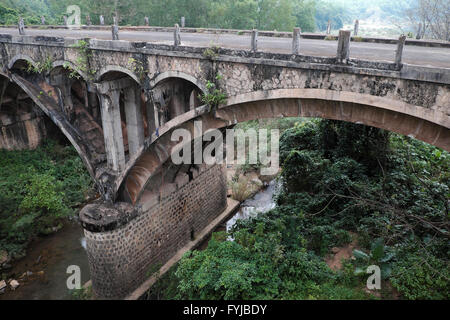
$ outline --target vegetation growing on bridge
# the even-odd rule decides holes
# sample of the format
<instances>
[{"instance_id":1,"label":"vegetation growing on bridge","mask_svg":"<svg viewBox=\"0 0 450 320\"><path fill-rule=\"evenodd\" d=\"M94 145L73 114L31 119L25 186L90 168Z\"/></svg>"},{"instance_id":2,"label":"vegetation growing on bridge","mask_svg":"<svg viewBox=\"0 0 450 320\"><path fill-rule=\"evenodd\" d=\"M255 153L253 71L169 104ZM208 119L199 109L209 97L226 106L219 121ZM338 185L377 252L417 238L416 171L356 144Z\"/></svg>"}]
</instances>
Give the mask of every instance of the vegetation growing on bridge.
<instances>
[{"instance_id":1,"label":"vegetation growing on bridge","mask_svg":"<svg viewBox=\"0 0 450 320\"><path fill-rule=\"evenodd\" d=\"M62 225L63 218L75 214L74 208L85 202L88 195L92 190L92 184L91 179L76 151L72 146L61 146L57 142L49 140L42 146L35 150L19 151L8 151L0 150L0 209L0 251L5 249L12 258L18 258L24 255L27 244L34 236L52 233L59 229Z\"/></svg>"},{"instance_id":2,"label":"vegetation growing on bridge","mask_svg":"<svg viewBox=\"0 0 450 320\"><path fill-rule=\"evenodd\" d=\"M206 92L200 95L199 98L203 104L207 105L209 112L216 110L220 105L226 102L227 96L219 86L219 82L222 78L221 74L217 74L213 82L208 80L206 84Z\"/></svg>"},{"instance_id":3,"label":"vegetation growing on bridge","mask_svg":"<svg viewBox=\"0 0 450 320\"><path fill-rule=\"evenodd\" d=\"M367 278L365 270L368 264L380 264L383 280L381 294L383 298L396 297L395 289L403 299L448 299L450 295L448 243L449 238L448 201L450 194L450 154L422 142L369 127L326 120L299 123L283 133L281 144L282 176L282 191L278 194L276 208L253 219L239 222L231 233L235 241L228 241L225 233L215 233L206 250L187 253L174 270L152 289L152 297L184 299L341 299L374 298L364 290ZM339 271L332 271L323 260L335 248L351 243L357 243L356 260L346 259Z\"/></svg>"},{"instance_id":4,"label":"vegetation growing on bridge","mask_svg":"<svg viewBox=\"0 0 450 320\"><path fill-rule=\"evenodd\" d=\"M93 81L97 70L90 69L90 59L92 56L92 52L89 46L89 42L86 40L78 40L76 44L72 46L78 51L78 55L75 63L77 68L83 73L84 73L89 81ZM63 67L70 72L68 77L78 79L82 76L75 70L66 62Z\"/></svg>"},{"instance_id":5,"label":"vegetation growing on bridge","mask_svg":"<svg viewBox=\"0 0 450 320\"><path fill-rule=\"evenodd\" d=\"M50 72L53 67L53 62L51 57L48 57L43 60L44 61L39 61L34 65L30 62L28 60L28 63L27 72L31 73L35 73L40 74Z\"/></svg>"}]
</instances>

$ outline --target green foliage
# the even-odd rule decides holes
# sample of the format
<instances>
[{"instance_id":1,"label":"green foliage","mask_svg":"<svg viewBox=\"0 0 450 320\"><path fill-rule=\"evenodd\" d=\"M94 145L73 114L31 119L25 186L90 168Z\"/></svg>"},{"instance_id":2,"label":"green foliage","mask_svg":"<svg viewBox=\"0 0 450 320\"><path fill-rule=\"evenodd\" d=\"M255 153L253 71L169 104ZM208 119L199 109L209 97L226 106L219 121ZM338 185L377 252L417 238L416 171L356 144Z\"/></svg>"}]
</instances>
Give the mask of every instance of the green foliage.
<instances>
[{"instance_id":1,"label":"green foliage","mask_svg":"<svg viewBox=\"0 0 450 320\"><path fill-rule=\"evenodd\" d=\"M88 80L94 81L96 70L90 69L90 59L92 56L92 50L90 49L90 45L88 39L84 40L79 40L73 46L78 52L77 58L75 63L79 70L87 76ZM63 67L70 71L69 77L79 79L80 77L79 73L70 67L66 62Z\"/></svg>"},{"instance_id":2,"label":"green foliage","mask_svg":"<svg viewBox=\"0 0 450 320\"><path fill-rule=\"evenodd\" d=\"M131 71L137 75L140 80L143 80L145 75L145 69L142 61L137 59L131 58L129 58L128 61L128 67Z\"/></svg>"},{"instance_id":3,"label":"green foliage","mask_svg":"<svg viewBox=\"0 0 450 320\"><path fill-rule=\"evenodd\" d=\"M207 250L194 252L186 254L180 262L175 274L180 280L178 288L179 292L178 298L187 299L277 299L321 299L324 293L316 283L330 283L330 286L339 285L332 273L318 257L300 248L296 251L287 251L282 244L280 235L270 233L265 235L255 230L242 229L234 233L236 241L223 241L211 240Z\"/></svg>"},{"instance_id":4,"label":"green foliage","mask_svg":"<svg viewBox=\"0 0 450 320\"><path fill-rule=\"evenodd\" d=\"M303 32L314 32L316 28L316 1L312 0L300 0L298 1L294 1L295 5L295 10L296 26L300 27Z\"/></svg>"},{"instance_id":5,"label":"green foliage","mask_svg":"<svg viewBox=\"0 0 450 320\"><path fill-rule=\"evenodd\" d=\"M450 266L448 260L437 257L434 253L424 248L417 250L418 242L413 242L401 248L398 259L393 266L393 271L390 279L393 286L403 295L408 299L443 299L448 300L450 297L450 288L449 284Z\"/></svg>"},{"instance_id":6,"label":"green foliage","mask_svg":"<svg viewBox=\"0 0 450 320\"><path fill-rule=\"evenodd\" d=\"M365 274L366 269L370 265L376 265L380 267L382 279L386 279L390 277L392 269L391 264L391 260L394 258L395 254L390 247L384 245L384 238L377 238L372 244L371 250L369 254L359 250L353 250L353 254L357 261L357 262L362 263L362 267L358 267L355 272L358 274Z\"/></svg>"},{"instance_id":7,"label":"green foliage","mask_svg":"<svg viewBox=\"0 0 450 320\"><path fill-rule=\"evenodd\" d=\"M227 241L227 235L214 236L206 250L193 252L184 256L175 273L178 299L371 299L363 290L366 278L358 275L370 264L380 265L383 279L387 279L407 299L448 299L449 293L448 232L449 154L441 150L421 142L373 128L324 120L307 122L298 122L282 134L280 153L283 166L282 177L283 188L277 197L277 207L252 219L238 222L229 234L235 241ZM332 247L345 245L351 241L350 232L357 234L361 248L354 251L355 260L344 261L342 270L332 272L321 259Z\"/></svg>"},{"instance_id":8,"label":"green foliage","mask_svg":"<svg viewBox=\"0 0 450 320\"><path fill-rule=\"evenodd\" d=\"M86 23L86 15L90 15L93 24L99 24L99 15L104 15L106 24L112 24L113 15L118 15L120 25L142 25L147 15L152 25L161 26L173 26L183 15L186 19L186 26L194 28L206 28L249 29L256 28L262 30L292 31L293 27L298 24L306 31L313 31L315 27L314 16L314 1L296 0L285 0L281 1L273 0L173 0L162 1L158 0L134 0L130 1L120 0L115 1L103 0L93 1L79 0L76 4L81 8L82 16L82 23ZM40 24L40 16L44 15L48 24L61 24L63 20L63 15L67 15L66 8L73 3L67 0L0 0L0 17L0 22L11 24L16 24L20 15L24 16L26 24ZM27 6L21 3L27 1ZM29 7L34 7L31 11Z\"/></svg>"},{"instance_id":9,"label":"green foliage","mask_svg":"<svg viewBox=\"0 0 450 320\"><path fill-rule=\"evenodd\" d=\"M209 107L210 112L217 109L220 105L226 102L227 97L225 93L218 87L217 83L222 79L221 75L217 74L215 78L216 83L213 82L208 80L206 84L206 93L203 94L199 97L202 102L203 103Z\"/></svg>"},{"instance_id":10,"label":"green foliage","mask_svg":"<svg viewBox=\"0 0 450 320\"><path fill-rule=\"evenodd\" d=\"M92 299L94 295L92 290L92 286L89 286L85 288L71 290L71 294L72 300L92 300Z\"/></svg>"},{"instance_id":11,"label":"green foliage","mask_svg":"<svg viewBox=\"0 0 450 320\"><path fill-rule=\"evenodd\" d=\"M341 29L343 27L344 23L351 20L347 9L345 5L337 3L334 1L317 1L316 3L315 18L318 31L326 31L328 25L328 21L331 21L331 25L332 29L337 30Z\"/></svg>"},{"instance_id":12,"label":"green foliage","mask_svg":"<svg viewBox=\"0 0 450 320\"><path fill-rule=\"evenodd\" d=\"M203 51L203 56L206 58L210 59L214 59L214 58L218 57L218 52L220 48L216 46L211 45L211 46Z\"/></svg>"},{"instance_id":13,"label":"green foliage","mask_svg":"<svg viewBox=\"0 0 450 320\"><path fill-rule=\"evenodd\" d=\"M52 70L53 66L53 62L51 58L52 57L47 57L44 61L40 62L38 62L34 65L30 62L28 62L28 65L27 72L32 73L37 73L39 74L46 73Z\"/></svg>"},{"instance_id":14,"label":"green foliage","mask_svg":"<svg viewBox=\"0 0 450 320\"><path fill-rule=\"evenodd\" d=\"M92 183L89 175L73 147L63 147L52 141L48 141L43 145L35 150L17 151L0 151L0 197L0 249L5 249L14 257L20 257L28 242L36 235L51 233L60 228L63 218L74 213L73 207L81 205L92 188Z\"/></svg>"}]
</instances>

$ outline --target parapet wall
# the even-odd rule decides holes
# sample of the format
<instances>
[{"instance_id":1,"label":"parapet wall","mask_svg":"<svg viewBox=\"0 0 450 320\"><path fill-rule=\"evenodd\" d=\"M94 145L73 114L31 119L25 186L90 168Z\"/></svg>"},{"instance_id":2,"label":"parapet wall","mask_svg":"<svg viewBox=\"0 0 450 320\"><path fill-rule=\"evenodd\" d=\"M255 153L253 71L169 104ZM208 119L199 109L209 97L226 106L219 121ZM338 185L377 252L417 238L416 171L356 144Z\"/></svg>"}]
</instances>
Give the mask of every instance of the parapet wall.
<instances>
[{"instance_id":1,"label":"parapet wall","mask_svg":"<svg viewBox=\"0 0 450 320\"><path fill-rule=\"evenodd\" d=\"M118 224L119 228L107 231L95 232L95 227L88 228L93 216L100 211L97 218L105 217L114 213L114 209L105 207L101 204L88 205L79 214L85 228L87 251L94 290L97 296L104 298L119 298L125 296L135 289L149 277L151 272L157 271L159 267L166 262L180 249L205 228L226 209L227 191L226 180L222 166L215 165L209 167L203 166L193 180L171 184L163 191L156 202L154 196L146 203L127 213L121 213L127 216L136 216L124 224Z\"/></svg>"},{"instance_id":2,"label":"parapet wall","mask_svg":"<svg viewBox=\"0 0 450 320\"><path fill-rule=\"evenodd\" d=\"M202 33L219 34L242 35L250 36L253 30L229 29L203 28L187 28L180 28L180 31L184 33ZM405 42L406 45L411 45L429 47L437 47L450 48L450 42L441 40L421 39L407 39ZM175 27L143 26L119 26L119 30L124 31L135 31L158 32L173 32ZM391 38L369 37L351 37L351 41L376 43L395 44L397 43L398 39ZM258 32L260 36L284 38L292 38L292 32L276 31L260 30ZM308 39L324 40L328 37L336 37L337 41L337 34L329 35L321 33L315 33L301 32L301 38ZM95 30L111 31L111 25L90 25L92 26L83 25L79 27L82 30L97 31ZM70 29L66 26L60 25L28 25L24 28L35 29ZM0 28L8 28L15 27L17 26L0 25Z\"/></svg>"}]
</instances>

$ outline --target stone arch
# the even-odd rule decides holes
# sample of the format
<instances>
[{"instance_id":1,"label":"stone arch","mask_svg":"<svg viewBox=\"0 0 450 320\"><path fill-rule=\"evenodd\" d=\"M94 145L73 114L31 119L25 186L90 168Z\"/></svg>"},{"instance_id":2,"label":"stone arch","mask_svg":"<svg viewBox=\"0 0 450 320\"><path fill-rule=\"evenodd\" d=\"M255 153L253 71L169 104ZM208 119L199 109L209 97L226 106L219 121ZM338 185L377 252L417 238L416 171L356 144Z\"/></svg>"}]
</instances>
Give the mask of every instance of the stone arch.
<instances>
[{"instance_id":1,"label":"stone arch","mask_svg":"<svg viewBox=\"0 0 450 320\"><path fill-rule=\"evenodd\" d=\"M138 203L148 183L152 177L170 157L173 147L178 143L170 141L170 134L176 128L185 128L193 134L194 130L194 121L198 120L202 121L204 131L215 128L221 128L251 120L266 118L297 117L315 117L363 124L410 136L450 151L450 120L448 116L437 110L427 109L402 102L395 101L387 98L377 97L355 93L343 92L321 89L282 89L278 90L253 92L228 98L227 104L221 107L213 114L204 112L199 116L199 111L180 116L180 119L174 119L171 128L166 128L164 133L147 148L127 172L122 181L117 181L119 186L121 200L129 202L134 205Z\"/></svg>"},{"instance_id":2,"label":"stone arch","mask_svg":"<svg viewBox=\"0 0 450 320\"><path fill-rule=\"evenodd\" d=\"M128 69L120 66L114 65L108 65L102 68L101 68L99 72L97 73L95 77L95 81L98 82L104 79L107 74L116 73L120 74L125 74L134 80L137 84L141 85L141 82L139 78L135 73Z\"/></svg>"},{"instance_id":3,"label":"stone arch","mask_svg":"<svg viewBox=\"0 0 450 320\"><path fill-rule=\"evenodd\" d=\"M347 103L352 103L374 107L412 116L434 123L450 129L450 118L440 111L410 104L403 101L391 99L383 97L346 91L340 91L324 89L295 89L280 89L252 92L238 95L228 98L227 105L220 109L224 109L231 106L264 101L269 100L292 99L311 99L331 101Z\"/></svg>"},{"instance_id":4,"label":"stone arch","mask_svg":"<svg viewBox=\"0 0 450 320\"><path fill-rule=\"evenodd\" d=\"M56 125L75 148L86 167L93 180L97 182L92 156L88 147L84 142L75 129L59 112L59 108L56 102L46 95L41 95L41 89L25 79L12 73L10 80L19 86L33 101Z\"/></svg>"},{"instance_id":5,"label":"stone arch","mask_svg":"<svg viewBox=\"0 0 450 320\"><path fill-rule=\"evenodd\" d=\"M25 62L30 63L35 67L37 67L37 64L30 56L22 54L18 54L11 59L8 64L8 68L9 70L13 69L14 65L19 61L27 61Z\"/></svg>"},{"instance_id":6,"label":"stone arch","mask_svg":"<svg viewBox=\"0 0 450 320\"><path fill-rule=\"evenodd\" d=\"M117 66L107 66L100 71L97 75L95 84L100 101L102 120L102 126L103 126L108 167L117 172L121 172L129 158L133 158L142 152L145 137L150 136L155 126L151 119L154 113L149 107L149 100L137 76L128 69Z\"/></svg>"},{"instance_id":7,"label":"stone arch","mask_svg":"<svg viewBox=\"0 0 450 320\"><path fill-rule=\"evenodd\" d=\"M157 86L158 84L166 79L171 78L176 78L183 79L190 82L196 86L204 93L206 92L206 87L204 83L198 79L191 75L180 71L167 71L157 75L155 78L150 81L150 85L152 88Z\"/></svg>"},{"instance_id":8,"label":"stone arch","mask_svg":"<svg viewBox=\"0 0 450 320\"><path fill-rule=\"evenodd\" d=\"M200 96L206 92L205 85L199 80L189 74L178 71L168 71L160 74L150 81L151 94L153 102L153 106L157 112L155 112L156 120L158 124L157 126L163 126L167 122L191 110L195 109L201 105L201 101Z\"/></svg>"},{"instance_id":9,"label":"stone arch","mask_svg":"<svg viewBox=\"0 0 450 320\"><path fill-rule=\"evenodd\" d=\"M64 67L66 66L75 71L82 77L84 81L88 82L89 78L86 73L81 70L80 69L80 68L70 61L64 60L58 60L52 63L52 69L50 72L59 67L65 68Z\"/></svg>"}]
</instances>

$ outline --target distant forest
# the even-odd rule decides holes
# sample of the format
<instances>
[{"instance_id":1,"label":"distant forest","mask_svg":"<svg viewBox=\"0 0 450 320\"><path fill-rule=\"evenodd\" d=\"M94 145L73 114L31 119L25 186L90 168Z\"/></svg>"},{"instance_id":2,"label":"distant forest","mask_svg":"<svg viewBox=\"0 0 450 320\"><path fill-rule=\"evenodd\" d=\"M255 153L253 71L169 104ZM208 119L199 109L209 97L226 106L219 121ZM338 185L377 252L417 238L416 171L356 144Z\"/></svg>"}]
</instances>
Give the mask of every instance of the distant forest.
<instances>
[{"instance_id":1,"label":"distant forest","mask_svg":"<svg viewBox=\"0 0 450 320\"><path fill-rule=\"evenodd\" d=\"M382 13L383 18L389 19L396 18L401 19L405 18L405 12L419 1L417 0L261 0L99 0L94 1L80 0L76 1L70 0L0 0L0 24L6 24L15 25L20 17L24 18L26 24L40 24L42 15L46 20L46 24L62 24L66 9L69 5L76 4L81 8L82 24L86 23L86 16L89 14L93 24L99 24L99 15L104 15L107 24L111 24L113 15L118 14L120 25L143 25L145 16L149 17L150 24L156 26L171 26L180 21L181 16L186 17L186 27L201 27L247 29L255 28L263 30L291 31L293 27L300 26L304 32L324 31L330 19L332 23L332 28L336 30L347 24L351 24L356 19L365 19L375 12Z\"/></svg>"}]
</instances>

